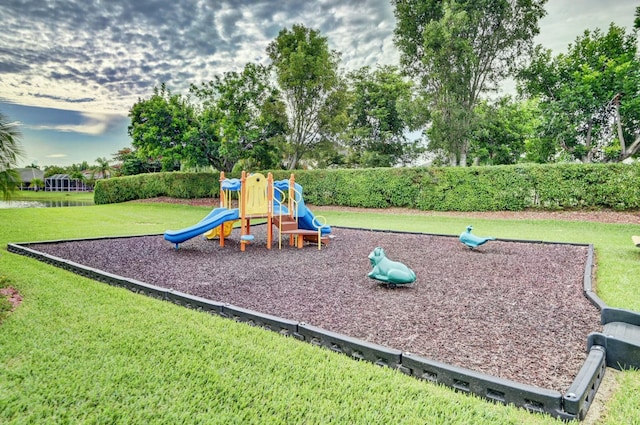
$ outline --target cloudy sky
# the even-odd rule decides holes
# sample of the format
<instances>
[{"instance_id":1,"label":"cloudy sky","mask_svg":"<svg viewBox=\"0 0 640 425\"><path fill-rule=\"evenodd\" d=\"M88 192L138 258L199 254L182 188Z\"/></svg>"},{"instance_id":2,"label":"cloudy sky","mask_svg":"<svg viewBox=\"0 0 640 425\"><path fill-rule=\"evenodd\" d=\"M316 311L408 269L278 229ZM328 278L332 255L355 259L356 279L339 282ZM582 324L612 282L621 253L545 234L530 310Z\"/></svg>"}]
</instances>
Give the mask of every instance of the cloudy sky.
<instances>
[{"instance_id":1,"label":"cloudy sky","mask_svg":"<svg viewBox=\"0 0 640 425\"><path fill-rule=\"evenodd\" d=\"M20 165L68 165L85 161L92 165L98 157L111 158L117 150L132 145L127 133L129 108L140 98L149 98L154 87L163 82L175 93L186 93L190 84L210 81L214 75L242 69L247 62L266 63L266 47L282 29L298 23L319 30L328 38L330 47L342 53L342 66L346 69L355 69L365 65L398 64L398 55L392 40L395 21L392 8L388 0L86 0L2 0L0 11L2 26L0 33L0 112L21 124L22 143L26 153ZM541 34L536 41L557 53L566 51L567 46L586 30L600 29L606 31L611 22L631 29L638 0L549 0L546 6L548 16L540 22Z\"/></svg>"}]
</instances>

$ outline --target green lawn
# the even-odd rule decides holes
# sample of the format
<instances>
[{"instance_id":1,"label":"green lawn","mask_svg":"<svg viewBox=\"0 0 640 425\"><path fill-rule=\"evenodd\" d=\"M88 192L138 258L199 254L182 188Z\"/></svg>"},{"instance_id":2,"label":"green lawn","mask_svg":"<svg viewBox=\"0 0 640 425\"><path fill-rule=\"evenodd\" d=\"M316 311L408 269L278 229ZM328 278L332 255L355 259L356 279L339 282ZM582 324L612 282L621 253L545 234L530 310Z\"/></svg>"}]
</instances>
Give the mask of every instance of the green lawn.
<instances>
[{"instance_id":1,"label":"green lawn","mask_svg":"<svg viewBox=\"0 0 640 425\"><path fill-rule=\"evenodd\" d=\"M67 208L0 210L0 274L25 297L21 306L0 325L0 423L19 424L103 423L108 424L240 423L352 423L538 424L561 423L553 419L494 404L364 362L357 362L339 354L270 332L145 297L89 280L34 260L6 252L6 243L101 236L159 233L192 224L203 218L210 209L177 205L128 203L115 205ZM640 253L631 243L630 234L640 234L640 226L546 221L485 220L453 217L401 216L373 213L322 212L332 225L458 234L470 223L477 233L500 237L595 243L598 263L597 280L599 294L609 305L640 310L640 289L634 279L640 271ZM640 423L640 372L626 372L616 375L619 387L606 405L608 412L599 424Z\"/></svg>"},{"instance_id":2,"label":"green lawn","mask_svg":"<svg viewBox=\"0 0 640 425\"><path fill-rule=\"evenodd\" d=\"M25 190L21 191L15 191L11 196L10 200L15 201L63 201L86 202L88 201L93 202L94 196L93 192L84 192L42 191L34 191Z\"/></svg>"}]
</instances>

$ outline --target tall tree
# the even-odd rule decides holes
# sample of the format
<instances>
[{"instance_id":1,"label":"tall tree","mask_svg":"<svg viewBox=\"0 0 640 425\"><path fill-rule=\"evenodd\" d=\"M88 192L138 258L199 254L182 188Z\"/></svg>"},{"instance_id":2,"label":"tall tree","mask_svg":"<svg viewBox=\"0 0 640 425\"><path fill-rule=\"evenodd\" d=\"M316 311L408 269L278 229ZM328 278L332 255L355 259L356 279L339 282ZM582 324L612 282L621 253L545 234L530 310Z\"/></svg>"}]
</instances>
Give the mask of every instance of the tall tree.
<instances>
[{"instance_id":1,"label":"tall tree","mask_svg":"<svg viewBox=\"0 0 640 425\"><path fill-rule=\"evenodd\" d=\"M254 167L265 169L273 168L278 165L279 161L274 140L286 133L286 115L277 91L269 81L269 69L258 64L248 63L242 72L228 72L207 83L191 86L190 92L200 99L202 107L201 118L201 128L204 134L211 132L214 139L219 140L218 153L224 171L231 171L236 163L241 160L250 160Z\"/></svg>"},{"instance_id":2,"label":"tall tree","mask_svg":"<svg viewBox=\"0 0 640 425\"><path fill-rule=\"evenodd\" d=\"M322 36L319 31L307 28L302 25L294 25L291 30L287 29L281 30L276 39L269 44L266 51L274 66L278 84L286 106L289 132L286 138L284 165L290 169L296 168L300 160L315 147L331 138L335 133L337 120L344 120L343 88L338 71L339 53L329 49L327 38Z\"/></svg>"},{"instance_id":3,"label":"tall tree","mask_svg":"<svg viewBox=\"0 0 640 425\"><path fill-rule=\"evenodd\" d=\"M529 66L519 74L519 87L526 95L539 97L542 112L545 116L545 126L540 129L541 136L556 143L557 149L572 158L587 162L621 161L636 154L640 149L640 60L637 49L637 36L635 31L627 35L624 28L611 24L606 34L597 29L593 31L587 30L570 45L566 54L552 55L550 50L538 47Z\"/></svg>"},{"instance_id":4,"label":"tall tree","mask_svg":"<svg viewBox=\"0 0 640 425\"><path fill-rule=\"evenodd\" d=\"M350 73L348 77L350 89L350 102L348 108L349 122L344 135L349 151L347 165L370 167L386 167L409 163L422 152L416 141L411 141L406 137L407 131L414 130L408 104L412 102L413 84L400 75L396 67L382 66L373 71L367 66Z\"/></svg>"},{"instance_id":5,"label":"tall tree","mask_svg":"<svg viewBox=\"0 0 640 425\"><path fill-rule=\"evenodd\" d=\"M21 134L16 123L10 121L4 114L0 113L0 190L4 200L8 200L14 190L18 188L21 182L19 174L16 169L18 159L23 155L22 147L20 142Z\"/></svg>"},{"instance_id":6,"label":"tall tree","mask_svg":"<svg viewBox=\"0 0 640 425\"><path fill-rule=\"evenodd\" d=\"M172 94L163 82L160 89L154 87L154 94L148 99L144 100L140 99L129 111L131 123L128 129L129 134L132 138L132 145L147 157L162 157L163 169L168 170L178 168L181 161L191 162L202 161L215 162L215 158L197 156L193 151L198 151L198 144L204 141L198 138L198 126L194 107L190 103L188 99L178 94Z\"/></svg>"},{"instance_id":7,"label":"tall tree","mask_svg":"<svg viewBox=\"0 0 640 425\"><path fill-rule=\"evenodd\" d=\"M539 33L538 22L545 14L544 7L546 0L480 0L476 1L450 0L392 0L397 20L395 31L395 42L401 52L401 63L405 71L420 81L429 101L433 121L429 131L429 150L442 151L449 155L451 165L466 165L470 136L476 124L475 108L482 94L496 89L500 81L512 74L519 64L519 59L533 46L533 38Z\"/></svg>"}]
</instances>

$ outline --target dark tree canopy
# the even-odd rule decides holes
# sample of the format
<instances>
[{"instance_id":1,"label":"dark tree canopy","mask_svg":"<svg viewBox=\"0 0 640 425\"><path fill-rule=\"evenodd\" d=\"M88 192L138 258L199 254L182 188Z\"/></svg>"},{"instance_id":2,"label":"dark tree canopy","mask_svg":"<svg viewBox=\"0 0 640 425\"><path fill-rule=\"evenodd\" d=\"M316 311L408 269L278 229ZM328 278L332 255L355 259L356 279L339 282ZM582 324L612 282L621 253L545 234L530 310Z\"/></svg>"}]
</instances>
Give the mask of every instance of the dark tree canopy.
<instances>
[{"instance_id":1,"label":"dark tree canopy","mask_svg":"<svg viewBox=\"0 0 640 425\"><path fill-rule=\"evenodd\" d=\"M369 67L364 67L349 74L350 97L348 110L349 122L343 137L349 151L347 164L351 166L376 167L388 167L400 164L410 163L421 151L416 142L407 140L406 132L412 130L411 121L412 116L407 110L412 102L413 84L401 76L395 67L383 66L372 71Z\"/></svg>"},{"instance_id":2,"label":"dark tree canopy","mask_svg":"<svg viewBox=\"0 0 640 425\"><path fill-rule=\"evenodd\" d=\"M269 69L260 65L248 63L242 72L228 72L200 86L192 85L190 90L201 102L201 110L200 120L202 135L219 141L217 154L222 165L219 169L230 172L240 160L246 166L262 169L273 168L279 166L278 141L285 135L287 128L286 115L278 92L269 81Z\"/></svg>"},{"instance_id":3,"label":"dark tree canopy","mask_svg":"<svg viewBox=\"0 0 640 425\"><path fill-rule=\"evenodd\" d=\"M149 157L162 157L166 169L171 169L182 161L199 160L206 157L198 157L193 155L193 149L197 141L197 125L195 111L188 99L178 94L172 94L163 83L160 88L154 88L154 94L147 100L140 99L131 109L129 113L131 123L128 129L129 134L132 138L132 144L143 155Z\"/></svg>"},{"instance_id":4,"label":"dark tree canopy","mask_svg":"<svg viewBox=\"0 0 640 425\"><path fill-rule=\"evenodd\" d=\"M606 34L597 29L593 31L587 30L570 45L567 53L553 56L549 50L538 46L530 65L519 74L520 89L526 94L540 99L545 125L540 128L540 135L553 145L551 149L563 152L570 157L584 162L621 161L635 154L640 148L640 60L637 49L637 38L635 32L627 35L624 28L611 24Z\"/></svg>"}]
</instances>

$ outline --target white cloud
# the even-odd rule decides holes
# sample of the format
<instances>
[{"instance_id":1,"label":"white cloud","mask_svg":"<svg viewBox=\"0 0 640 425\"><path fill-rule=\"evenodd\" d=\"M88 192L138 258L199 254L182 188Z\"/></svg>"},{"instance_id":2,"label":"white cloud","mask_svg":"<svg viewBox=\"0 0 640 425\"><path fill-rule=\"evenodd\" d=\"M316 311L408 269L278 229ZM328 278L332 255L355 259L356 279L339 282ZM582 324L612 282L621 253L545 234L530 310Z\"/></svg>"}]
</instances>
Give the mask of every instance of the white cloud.
<instances>
[{"instance_id":1,"label":"white cloud","mask_svg":"<svg viewBox=\"0 0 640 425\"><path fill-rule=\"evenodd\" d=\"M76 124L66 123L31 125L27 125L24 127L33 130L47 130L68 133L77 133L95 136L103 135L108 129L115 117L112 115L97 113L81 112L82 117L83 119L81 123Z\"/></svg>"},{"instance_id":2,"label":"white cloud","mask_svg":"<svg viewBox=\"0 0 640 425\"><path fill-rule=\"evenodd\" d=\"M97 157L109 156L130 141L126 133L128 111L138 99L150 97L153 88L164 82L175 93L187 93L190 84L199 84L227 71L238 71L249 61L267 63L266 48L282 29L298 24L319 30L328 40L330 48L342 53L341 67L348 71L365 65L398 64L399 54L393 42L393 32L396 23L390 0L129 0L89 1L83 0L47 1L1 0L0 7L3 28L0 32L0 104L34 106L17 118L25 124L25 146L34 159L44 164L47 159L59 159L58 163L74 163ZM540 23L541 32L536 41L558 54L586 30L599 28L605 32L611 22L631 29L638 0L617 0L613 2L598 0L549 0L545 7L549 14ZM56 137L43 138L53 131Z\"/></svg>"},{"instance_id":3,"label":"white cloud","mask_svg":"<svg viewBox=\"0 0 640 425\"><path fill-rule=\"evenodd\" d=\"M17 0L5 0L0 7L4 28L0 35L0 89L5 99L19 104L73 110L125 114L138 98L149 96L153 87L165 82L176 92L186 92L191 83L198 84L226 71L239 70L249 61L267 61L265 49L281 29L300 23L319 30L329 38L330 47L343 52L346 67L373 64L379 60L387 61L390 56L378 57L381 45L388 49L394 24L390 5L387 0L309 2L305 0L280 1L268 0L240 0L217 2L203 0L153 0L94 2L71 0L53 5ZM96 126L81 131L98 132Z\"/></svg>"}]
</instances>

